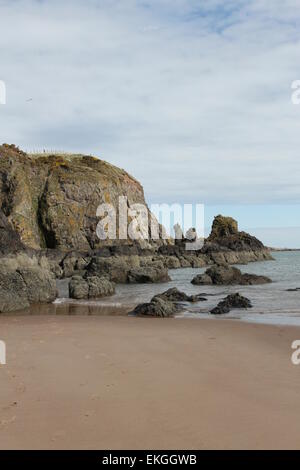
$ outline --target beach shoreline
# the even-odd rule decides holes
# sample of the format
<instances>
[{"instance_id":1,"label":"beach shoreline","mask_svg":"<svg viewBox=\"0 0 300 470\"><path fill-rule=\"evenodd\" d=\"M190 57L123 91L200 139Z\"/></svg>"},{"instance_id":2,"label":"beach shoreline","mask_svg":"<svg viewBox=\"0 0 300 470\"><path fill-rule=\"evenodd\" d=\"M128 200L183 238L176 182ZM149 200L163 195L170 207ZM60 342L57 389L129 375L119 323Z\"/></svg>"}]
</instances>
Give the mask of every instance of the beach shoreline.
<instances>
[{"instance_id":1,"label":"beach shoreline","mask_svg":"<svg viewBox=\"0 0 300 470\"><path fill-rule=\"evenodd\" d=\"M139 318L120 316L81 316L51 315L14 316L0 316L1 339L7 343L7 364L0 366L1 389L0 449L232 449L299 448L300 427L299 412L300 367L291 363L291 343L300 337L300 327L275 326L248 323L232 320L218 320Z\"/></svg>"}]
</instances>

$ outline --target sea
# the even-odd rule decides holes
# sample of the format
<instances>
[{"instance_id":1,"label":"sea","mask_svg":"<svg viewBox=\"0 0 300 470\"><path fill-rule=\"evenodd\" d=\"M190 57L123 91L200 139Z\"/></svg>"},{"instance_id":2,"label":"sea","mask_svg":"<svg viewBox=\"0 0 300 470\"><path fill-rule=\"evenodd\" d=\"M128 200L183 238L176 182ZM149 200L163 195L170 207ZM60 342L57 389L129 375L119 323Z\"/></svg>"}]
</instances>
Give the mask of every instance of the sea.
<instances>
[{"instance_id":1,"label":"sea","mask_svg":"<svg viewBox=\"0 0 300 470\"><path fill-rule=\"evenodd\" d=\"M104 299L86 300L74 300L68 298L68 280L58 281L59 297L54 304L58 313L80 314L85 313L92 315L103 314L128 314L138 303L147 302L156 294L163 292L173 286L188 294L202 294L208 300L195 303L182 303L182 311L175 318L184 318L213 319L217 320L232 319L249 322L300 326L300 251L284 251L271 253L275 261L252 262L246 265L236 265L241 271L270 277L274 281L270 284L250 286L195 286L190 282L196 274L204 272L206 268L182 268L168 271L171 279L168 283L116 285L116 293L112 296ZM227 314L219 316L210 315L210 311L221 300L229 294L237 292L250 299L253 307L247 310L236 309ZM299 288L298 291L289 290Z\"/></svg>"}]
</instances>

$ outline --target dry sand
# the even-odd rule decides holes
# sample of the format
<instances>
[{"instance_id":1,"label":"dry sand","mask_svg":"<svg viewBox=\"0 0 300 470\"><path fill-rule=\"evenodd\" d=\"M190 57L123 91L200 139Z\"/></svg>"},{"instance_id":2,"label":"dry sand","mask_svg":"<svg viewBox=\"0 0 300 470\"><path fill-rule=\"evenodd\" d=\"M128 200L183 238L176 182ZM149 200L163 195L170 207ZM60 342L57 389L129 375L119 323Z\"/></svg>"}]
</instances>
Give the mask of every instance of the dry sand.
<instances>
[{"instance_id":1,"label":"dry sand","mask_svg":"<svg viewBox=\"0 0 300 470\"><path fill-rule=\"evenodd\" d=\"M300 366L291 365L291 341L300 338L300 328L256 325L227 320L168 319L145 319L121 317L71 316L0 316L0 338L7 343L7 365L0 367L0 449L159 449L300 448Z\"/></svg>"}]
</instances>

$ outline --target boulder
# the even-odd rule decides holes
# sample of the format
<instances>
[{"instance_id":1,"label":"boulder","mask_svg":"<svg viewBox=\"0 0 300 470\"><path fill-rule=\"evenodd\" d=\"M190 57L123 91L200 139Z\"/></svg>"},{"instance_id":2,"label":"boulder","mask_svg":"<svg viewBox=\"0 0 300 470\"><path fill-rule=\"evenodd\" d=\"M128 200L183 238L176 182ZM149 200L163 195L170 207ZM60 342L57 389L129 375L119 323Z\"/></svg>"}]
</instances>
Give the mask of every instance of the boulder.
<instances>
[{"instance_id":1,"label":"boulder","mask_svg":"<svg viewBox=\"0 0 300 470\"><path fill-rule=\"evenodd\" d=\"M69 297L75 299L85 299L89 298L89 287L88 283L82 276L76 275L74 276L73 276L69 283Z\"/></svg>"},{"instance_id":2,"label":"boulder","mask_svg":"<svg viewBox=\"0 0 300 470\"><path fill-rule=\"evenodd\" d=\"M57 295L56 281L54 275L50 271L43 269L39 267L33 268L21 268L16 271L22 278L27 290L27 296L29 303L49 303L55 300Z\"/></svg>"},{"instance_id":3,"label":"boulder","mask_svg":"<svg viewBox=\"0 0 300 470\"><path fill-rule=\"evenodd\" d=\"M28 265L24 266L26 258L25 257L2 259L2 264L0 270L0 312L8 312L23 309L28 307L34 303L48 303L54 301L57 295L56 282L54 275L49 271L38 266L36 260L28 260Z\"/></svg>"},{"instance_id":4,"label":"boulder","mask_svg":"<svg viewBox=\"0 0 300 470\"><path fill-rule=\"evenodd\" d=\"M168 269L176 269L181 267L181 265L179 259L175 256L166 256L164 262Z\"/></svg>"},{"instance_id":5,"label":"boulder","mask_svg":"<svg viewBox=\"0 0 300 470\"><path fill-rule=\"evenodd\" d=\"M89 298L92 298L109 296L113 295L115 292L115 285L106 278L104 277L100 278L96 276L92 276L87 278L87 280L89 288Z\"/></svg>"},{"instance_id":6,"label":"boulder","mask_svg":"<svg viewBox=\"0 0 300 470\"><path fill-rule=\"evenodd\" d=\"M268 277L252 274L246 273L242 273L238 268L230 266L226 264L216 264L206 270L204 274L200 274L194 277L191 282L196 285L237 285L252 285L263 284L273 282Z\"/></svg>"},{"instance_id":7,"label":"boulder","mask_svg":"<svg viewBox=\"0 0 300 470\"><path fill-rule=\"evenodd\" d=\"M215 308L210 311L211 314L216 315L229 313L231 309L237 308L240 309L244 309L251 308L252 306L250 300L245 297L241 296L238 292L234 294L230 294L218 304Z\"/></svg>"},{"instance_id":8,"label":"boulder","mask_svg":"<svg viewBox=\"0 0 300 470\"><path fill-rule=\"evenodd\" d=\"M195 256L191 256L191 263L193 268L201 268L207 265L207 261L202 257L198 256L193 255Z\"/></svg>"},{"instance_id":9,"label":"boulder","mask_svg":"<svg viewBox=\"0 0 300 470\"><path fill-rule=\"evenodd\" d=\"M204 301L208 300L201 295L202 294L189 296L183 292L180 291L176 288L171 288L166 291L160 294L154 296L149 303L144 303L140 304L130 313L134 315L141 316L164 317L169 317L182 310L182 306L180 306L180 302L193 302Z\"/></svg>"},{"instance_id":10,"label":"boulder","mask_svg":"<svg viewBox=\"0 0 300 470\"><path fill-rule=\"evenodd\" d=\"M167 268L164 267L163 263L159 262L156 262L151 265L138 268L132 269L128 272L128 283L153 283L166 282L170 280Z\"/></svg>"},{"instance_id":11,"label":"boulder","mask_svg":"<svg viewBox=\"0 0 300 470\"><path fill-rule=\"evenodd\" d=\"M63 277L70 277L79 271L83 271L88 265L91 259L88 255L84 255L80 253L72 251L66 255L65 256L61 262L61 266L63 270Z\"/></svg>"},{"instance_id":12,"label":"boulder","mask_svg":"<svg viewBox=\"0 0 300 470\"><path fill-rule=\"evenodd\" d=\"M128 257L113 256L109 258L99 257L98 256L92 258L90 263L87 268L88 275L92 275L94 274L98 276L108 275L112 282L121 283L126 283L130 267Z\"/></svg>"},{"instance_id":13,"label":"boulder","mask_svg":"<svg viewBox=\"0 0 300 470\"><path fill-rule=\"evenodd\" d=\"M148 303L139 304L130 314L138 316L162 317L171 317L181 309L174 303L163 299L159 297L155 297Z\"/></svg>"},{"instance_id":14,"label":"boulder","mask_svg":"<svg viewBox=\"0 0 300 470\"><path fill-rule=\"evenodd\" d=\"M192 284L197 285L211 285L212 283L212 279L208 275L204 273L205 274L199 274L194 277L191 282Z\"/></svg>"},{"instance_id":15,"label":"boulder","mask_svg":"<svg viewBox=\"0 0 300 470\"><path fill-rule=\"evenodd\" d=\"M182 268L186 268L191 267L191 261L185 256L179 256L179 258L180 264Z\"/></svg>"},{"instance_id":16,"label":"boulder","mask_svg":"<svg viewBox=\"0 0 300 470\"><path fill-rule=\"evenodd\" d=\"M9 271L5 270L4 273L2 269L0 271L0 312L9 312L18 310L23 309L29 307L28 293L27 288L20 273L14 270Z\"/></svg>"},{"instance_id":17,"label":"boulder","mask_svg":"<svg viewBox=\"0 0 300 470\"><path fill-rule=\"evenodd\" d=\"M179 302L183 301L192 302L204 301L208 300L201 295L192 295L190 296L180 291L175 287L169 289L161 294L157 294L154 298L161 298L161 299L173 302Z\"/></svg>"},{"instance_id":18,"label":"boulder","mask_svg":"<svg viewBox=\"0 0 300 470\"><path fill-rule=\"evenodd\" d=\"M115 291L115 285L106 278L108 277L102 277L96 276L84 277L77 275L72 277L69 284L69 294L70 298L78 299L99 298L113 295Z\"/></svg>"}]
</instances>

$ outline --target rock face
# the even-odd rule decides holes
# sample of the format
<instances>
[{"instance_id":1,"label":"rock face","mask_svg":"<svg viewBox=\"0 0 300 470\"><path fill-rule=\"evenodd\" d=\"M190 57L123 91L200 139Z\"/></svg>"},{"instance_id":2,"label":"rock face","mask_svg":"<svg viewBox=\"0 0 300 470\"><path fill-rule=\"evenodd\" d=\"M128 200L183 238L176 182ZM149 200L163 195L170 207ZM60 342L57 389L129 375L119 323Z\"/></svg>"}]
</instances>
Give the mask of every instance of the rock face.
<instances>
[{"instance_id":1,"label":"rock face","mask_svg":"<svg viewBox=\"0 0 300 470\"><path fill-rule=\"evenodd\" d=\"M19 235L12 227L7 218L4 214L2 210L0 210L0 253L2 254L13 253L24 249L24 246L21 241Z\"/></svg>"},{"instance_id":2,"label":"rock face","mask_svg":"<svg viewBox=\"0 0 300 470\"><path fill-rule=\"evenodd\" d=\"M54 301L57 294L55 277L47 268L39 265L37 260L23 255L15 258L2 258L2 262L0 270L0 312L8 312L23 309L28 307L34 303L46 303Z\"/></svg>"},{"instance_id":3,"label":"rock face","mask_svg":"<svg viewBox=\"0 0 300 470\"><path fill-rule=\"evenodd\" d=\"M92 276L84 278L76 275L77 276L73 276L69 284L69 292L70 298L79 299L97 298L114 295L115 290L115 286L105 277Z\"/></svg>"},{"instance_id":4,"label":"rock face","mask_svg":"<svg viewBox=\"0 0 300 470\"><path fill-rule=\"evenodd\" d=\"M238 308L246 309L252 307L250 300L242 296L241 297L239 293L229 295L224 299L213 309L212 309L210 313L214 315L224 314L229 313L231 309Z\"/></svg>"},{"instance_id":5,"label":"rock face","mask_svg":"<svg viewBox=\"0 0 300 470\"><path fill-rule=\"evenodd\" d=\"M111 244L111 241L100 241L96 234L96 227L99 219L96 215L97 208L102 203L111 203L118 210L119 196L127 196L129 206L135 203L145 204L144 193L141 184L123 170L97 158L81 155L27 155L14 146L2 145L0 149L0 207L14 230L19 234L22 243L29 247L37 249L46 248L55 248L61 250L69 250L73 249L84 251ZM7 222L0 217L0 225ZM117 239L114 244L118 243Z\"/></svg>"},{"instance_id":6,"label":"rock face","mask_svg":"<svg viewBox=\"0 0 300 470\"><path fill-rule=\"evenodd\" d=\"M204 274L200 274L194 277L191 282L195 285L237 285L235 284L244 285L252 285L263 284L273 282L267 277L253 274L243 273L237 268L224 264L216 264L206 270Z\"/></svg>"}]
</instances>

